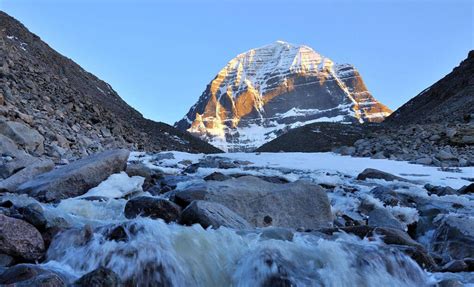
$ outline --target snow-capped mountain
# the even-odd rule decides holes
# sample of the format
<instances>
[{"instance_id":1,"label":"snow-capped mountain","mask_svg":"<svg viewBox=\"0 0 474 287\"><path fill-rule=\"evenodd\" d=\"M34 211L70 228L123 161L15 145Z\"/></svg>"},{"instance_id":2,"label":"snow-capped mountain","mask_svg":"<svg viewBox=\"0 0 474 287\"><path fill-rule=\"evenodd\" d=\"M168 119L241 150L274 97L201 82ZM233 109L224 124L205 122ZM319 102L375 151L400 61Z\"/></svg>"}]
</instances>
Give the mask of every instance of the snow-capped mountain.
<instances>
[{"instance_id":1,"label":"snow-capped mountain","mask_svg":"<svg viewBox=\"0 0 474 287\"><path fill-rule=\"evenodd\" d=\"M347 123L380 122L391 113L390 109L380 103L370 94L357 70L350 64L337 65L330 59L319 54L306 45L294 45L280 40L269 45L240 54L229 62L210 83L197 102L189 111L186 116L175 124L178 129L189 131L225 151L250 151L282 134L289 129L316 122L342 122Z\"/></svg>"}]
</instances>

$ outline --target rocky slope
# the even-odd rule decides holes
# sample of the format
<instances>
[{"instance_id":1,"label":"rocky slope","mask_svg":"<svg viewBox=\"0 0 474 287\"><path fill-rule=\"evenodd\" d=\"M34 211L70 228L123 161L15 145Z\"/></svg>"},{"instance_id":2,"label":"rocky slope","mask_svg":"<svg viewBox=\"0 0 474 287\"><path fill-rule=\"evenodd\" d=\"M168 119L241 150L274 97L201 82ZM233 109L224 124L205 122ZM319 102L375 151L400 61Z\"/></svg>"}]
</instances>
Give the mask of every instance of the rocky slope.
<instances>
[{"instance_id":1,"label":"rocky slope","mask_svg":"<svg viewBox=\"0 0 474 287\"><path fill-rule=\"evenodd\" d=\"M470 51L467 58L461 62L459 66L454 68L453 71L437 82L423 91L398 109L386 119L385 123L393 125L421 124L432 123L444 123L463 122L474 116L474 51Z\"/></svg>"},{"instance_id":2,"label":"rocky slope","mask_svg":"<svg viewBox=\"0 0 474 287\"><path fill-rule=\"evenodd\" d=\"M57 162L61 159L69 159L107 149L121 147L130 149L155 151L164 150L180 150L194 152L214 152L218 150L185 132L180 131L166 124L148 120L122 100L112 87L86 71L71 60L57 53L37 36L26 29L22 24L5 13L0 11L0 134L9 138L22 149L37 156L51 157ZM4 149L1 155L5 155Z\"/></svg>"},{"instance_id":3,"label":"rocky slope","mask_svg":"<svg viewBox=\"0 0 474 287\"><path fill-rule=\"evenodd\" d=\"M314 122L344 122L348 123L381 122L391 111L375 99L367 89L358 71L350 64L337 65L331 60L322 56L309 47L302 45L293 45L282 41L278 41L269 45L240 54L226 65L209 84L197 102L189 111L186 116L175 124L178 129L190 132L226 151L249 151L273 139L290 129Z\"/></svg>"}]
</instances>

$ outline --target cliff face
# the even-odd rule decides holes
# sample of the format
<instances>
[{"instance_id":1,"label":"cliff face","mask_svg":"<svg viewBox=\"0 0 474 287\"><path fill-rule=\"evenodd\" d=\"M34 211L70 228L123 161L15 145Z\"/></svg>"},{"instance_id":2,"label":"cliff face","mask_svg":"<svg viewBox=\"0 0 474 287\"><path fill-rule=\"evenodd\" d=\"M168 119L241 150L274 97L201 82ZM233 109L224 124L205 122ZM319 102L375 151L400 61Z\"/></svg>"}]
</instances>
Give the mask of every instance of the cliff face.
<instances>
[{"instance_id":1,"label":"cliff face","mask_svg":"<svg viewBox=\"0 0 474 287\"><path fill-rule=\"evenodd\" d=\"M307 46L299 46L279 41L261 48L253 49L234 58L222 69L208 86L196 104L192 107L184 118L175 124L178 129L190 132L226 151L250 151L293 128L316 122L339 122L346 123L381 122L391 111L380 103L370 94L357 70L351 64L337 65L331 60L322 56Z\"/></svg>"},{"instance_id":2,"label":"cliff face","mask_svg":"<svg viewBox=\"0 0 474 287\"><path fill-rule=\"evenodd\" d=\"M122 100L111 86L83 69L71 60L57 53L37 36L30 32L18 21L0 11L0 122L19 122L39 132L44 139L44 155L59 158L68 158L86 155L93 152L111 148L122 147L132 149L156 151L163 150L180 150L194 152L215 152L215 148L185 132L179 131L169 125L148 120Z\"/></svg>"}]
</instances>

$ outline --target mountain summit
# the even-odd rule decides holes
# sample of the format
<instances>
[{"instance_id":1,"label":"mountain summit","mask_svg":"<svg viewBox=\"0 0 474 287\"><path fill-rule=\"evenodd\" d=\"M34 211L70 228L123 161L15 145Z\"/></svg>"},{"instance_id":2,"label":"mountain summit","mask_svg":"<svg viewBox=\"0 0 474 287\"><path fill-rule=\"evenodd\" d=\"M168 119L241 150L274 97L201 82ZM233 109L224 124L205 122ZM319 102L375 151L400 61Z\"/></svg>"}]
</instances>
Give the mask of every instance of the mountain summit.
<instances>
[{"instance_id":1,"label":"mountain summit","mask_svg":"<svg viewBox=\"0 0 474 287\"><path fill-rule=\"evenodd\" d=\"M196 104L192 107L184 118L175 124L178 129L191 132L215 146L227 151L250 151L275 138L290 129L314 122L338 122L351 123L380 122L391 113L390 109L377 101L367 89L358 71L350 64L339 65L304 45L295 45L282 41L277 41L271 44L242 53L230 61L208 85Z\"/></svg>"}]
</instances>

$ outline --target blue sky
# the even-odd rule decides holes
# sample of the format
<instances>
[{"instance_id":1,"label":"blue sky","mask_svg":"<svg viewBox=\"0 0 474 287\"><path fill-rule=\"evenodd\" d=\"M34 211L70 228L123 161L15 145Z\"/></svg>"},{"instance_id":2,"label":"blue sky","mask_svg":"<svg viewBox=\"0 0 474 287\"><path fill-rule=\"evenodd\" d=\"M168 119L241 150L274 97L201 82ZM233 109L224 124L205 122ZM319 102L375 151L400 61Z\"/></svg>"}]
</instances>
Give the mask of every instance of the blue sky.
<instances>
[{"instance_id":1,"label":"blue sky","mask_svg":"<svg viewBox=\"0 0 474 287\"><path fill-rule=\"evenodd\" d=\"M338 63L352 63L357 67L373 95L394 110L452 70L474 46L474 4L467 0L412 1L408 0L392 1L354 1L244 0L240 1L228 0L167 0L161 1L127 0L0 0L0 9L18 19L51 46L110 84L130 104L149 118L172 124L184 116L219 70L231 59L241 52L279 40L308 45Z\"/></svg>"}]
</instances>

